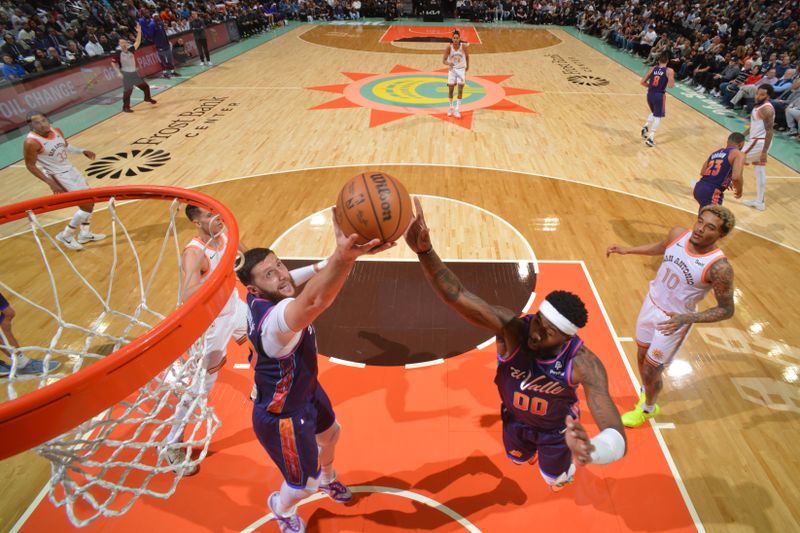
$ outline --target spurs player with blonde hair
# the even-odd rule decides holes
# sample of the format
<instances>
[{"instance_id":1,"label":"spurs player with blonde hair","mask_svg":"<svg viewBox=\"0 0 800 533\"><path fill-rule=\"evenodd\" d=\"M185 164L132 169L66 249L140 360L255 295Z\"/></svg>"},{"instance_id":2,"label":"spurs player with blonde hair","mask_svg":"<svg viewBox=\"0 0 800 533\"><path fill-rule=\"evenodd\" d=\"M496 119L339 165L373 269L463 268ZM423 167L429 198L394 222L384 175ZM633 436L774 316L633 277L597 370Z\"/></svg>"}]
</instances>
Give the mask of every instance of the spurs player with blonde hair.
<instances>
[{"instance_id":1,"label":"spurs player with blonde hair","mask_svg":"<svg viewBox=\"0 0 800 533\"><path fill-rule=\"evenodd\" d=\"M717 245L719 239L727 235L735 226L735 218L731 211L719 205L709 205L702 208L691 230L678 227L672 228L665 240L634 247L626 247L616 244L607 248L607 255L618 254L663 255L663 260L655 278L650 283L648 294L645 298L636 325L637 353L639 372L643 387L639 400L634 409L621 415L623 424L628 427L638 427L661 411L655 400L663 387L662 372L680 349L688 334L693 323L708 323L721 321L732 317L734 313L733 284L733 269ZM718 305L698 313L696 306L712 289Z\"/></svg>"},{"instance_id":2,"label":"spurs player with blonde hair","mask_svg":"<svg viewBox=\"0 0 800 533\"><path fill-rule=\"evenodd\" d=\"M763 211L765 210L765 198L766 176L765 168L767 161L767 155L772 140L775 115L775 111L769 99L775 95L772 85L764 84L758 87L755 97L755 105L751 113L749 130L749 139L741 151L745 154L745 163L754 165L756 177L756 199L743 201L742 204Z\"/></svg>"},{"instance_id":3,"label":"spurs player with blonde hair","mask_svg":"<svg viewBox=\"0 0 800 533\"><path fill-rule=\"evenodd\" d=\"M443 63L449 67L448 72L448 77L449 105L448 116L461 117L460 111L460 107L465 81L466 72L469 68L469 55L466 43L460 40L460 31L454 30L452 34L452 43L449 44L443 55ZM454 90L456 83L458 86L458 95L454 109L453 100Z\"/></svg>"},{"instance_id":4,"label":"spurs player with blonde hair","mask_svg":"<svg viewBox=\"0 0 800 533\"><path fill-rule=\"evenodd\" d=\"M89 188L84 177L68 160L68 153L81 153L91 160L95 159L96 153L69 144L64 135L58 128L52 127L46 115L40 111L30 111L26 117L31 129L23 145L25 166L33 175L47 184L54 194L87 189ZM90 232L90 219L94 206L92 202L80 206L64 230L56 235L56 239L72 250L81 250L86 243L103 239L107 236ZM77 239L74 235L74 231L80 227Z\"/></svg>"}]
</instances>

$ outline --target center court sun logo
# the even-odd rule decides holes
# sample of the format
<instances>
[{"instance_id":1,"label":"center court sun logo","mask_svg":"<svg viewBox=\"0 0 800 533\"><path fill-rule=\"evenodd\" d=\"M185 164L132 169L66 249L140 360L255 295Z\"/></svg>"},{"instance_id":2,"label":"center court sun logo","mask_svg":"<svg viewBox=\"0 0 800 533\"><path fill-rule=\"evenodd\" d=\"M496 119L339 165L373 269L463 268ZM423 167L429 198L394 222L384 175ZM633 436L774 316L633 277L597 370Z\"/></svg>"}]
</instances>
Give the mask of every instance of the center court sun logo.
<instances>
[{"instance_id":1,"label":"center court sun logo","mask_svg":"<svg viewBox=\"0 0 800 533\"><path fill-rule=\"evenodd\" d=\"M340 98L309 108L313 110L348 108L366 108L371 110L369 127L374 127L412 115L426 115L470 129L475 111L481 109L529 113L536 113L533 109L522 106L507 99L508 96L540 93L536 90L502 86L499 84L512 75L495 75L473 76L468 73L462 99L460 119L447 116L448 104L447 69L428 72L398 65L388 73L379 74L343 72L353 82L342 84L307 88L313 90L342 94Z\"/></svg>"},{"instance_id":2,"label":"center court sun logo","mask_svg":"<svg viewBox=\"0 0 800 533\"><path fill-rule=\"evenodd\" d=\"M144 150L135 149L130 152L122 152L101 158L89 165L87 174L98 179L108 178L117 180L121 177L130 177L151 171L166 164L171 158L170 153L164 150L148 148Z\"/></svg>"}]
</instances>

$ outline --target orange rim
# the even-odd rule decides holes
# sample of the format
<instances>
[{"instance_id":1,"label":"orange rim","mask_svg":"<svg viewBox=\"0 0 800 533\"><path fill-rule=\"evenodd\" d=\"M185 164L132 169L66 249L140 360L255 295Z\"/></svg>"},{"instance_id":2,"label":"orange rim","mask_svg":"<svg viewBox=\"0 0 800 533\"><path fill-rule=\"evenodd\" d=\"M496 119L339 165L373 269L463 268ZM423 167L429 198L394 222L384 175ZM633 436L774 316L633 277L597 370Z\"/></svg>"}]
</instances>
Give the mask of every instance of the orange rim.
<instances>
[{"instance_id":1,"label":"orange rim","mask_svg":"<svg viewBox=\"0 0 800 533\"><path fill-rule=\"evenodd\" d=\"M24 218L29 210L37 214L92 202L102 202L114 197L117 201L151 199L178 200L218 212L227 228L229 242L218 266L196 293L152 329L122 348L90 366L47 386L0 405L0 433L8 438L0 439L0 460L35 446L66 432L117 403L144 385L190 347L204 332L222 309L235 287L236 279L234 269L239 237L237 224L231 212L220 202L204 194L176 187L158 186L121 186L88 189L39 198L0 207L0 225Z\"/></svg>"}]
</instances>

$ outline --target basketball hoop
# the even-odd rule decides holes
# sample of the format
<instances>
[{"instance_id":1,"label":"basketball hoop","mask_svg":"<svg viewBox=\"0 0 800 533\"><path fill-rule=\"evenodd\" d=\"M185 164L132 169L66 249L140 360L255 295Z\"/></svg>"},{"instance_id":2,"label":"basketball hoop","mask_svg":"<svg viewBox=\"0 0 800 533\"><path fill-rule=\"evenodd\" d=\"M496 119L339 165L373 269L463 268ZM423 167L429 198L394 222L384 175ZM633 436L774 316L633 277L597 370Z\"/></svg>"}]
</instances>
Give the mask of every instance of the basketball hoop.
<instances>
[{"instance_id":1,"label":"basketball hoop","mask_svg":"<svg viewBox=\"0 0 800 533\"><path fill-rule=\"evenodd\" d=\"M56 505L65 505L74 525L86 525L97 517L123 514L142 493L164 498L172 494L185 469L196 465L205 456L211 436L220 423L203 396L189 386L207 375L203 362L204 333L221 310L235 288L234 263L237 257L238 228L232 213L220 202L204 194L173 187L155 186L121 186L89 189L34 199L0 208L0 225L28 217L32 236L50 280L55 310L26 296L28 289L22 282L5 282L16 273L0 274L0 292L55 322L57 334L48 342L14 348L0 331L0 345L12 352L12 359L24 354L43 354L45 362L59 357L63 368L72 367L72 373L62 378L46 371L38 379L38 388L29 392L32 380L15 379L14 370L9 377L7 400L0 408L0 460L33 447L52 463L50 497ZM181 204L193 204L218 214L227 230L228 244L218 266L194 294L181 304L180 263L176 218ZM98 268L99 260L63 248L41 225L36 215L89 203L106 203L112 232L104 248L99 242L88 247L96 256L110 248L109 275L98 275L108 290L97 290L87 279L89 270ZM133 200L169 200L169 214L158 255L148 276L133 234L121 220L119 202ZM73 273L85 287L79 297L101 309L99 317L86 316L88 325L65 319L54 271L59 269L59 280ZM127 244L132 256L122 258L139 277L132 282L133 272L124 279L135 288L124 295L123 303L136 306L130 311L114 306L113 286L120 261L117 250ZM200 447L203 451L186 454L185 464L166 463L165 449ZM164 443L168 431L177 424L191 429L185 442ZM62 335L85 336L82 349L60 346ZM179 401L192 407L186 420L173 420L170 416ZM163 259L173 243L178 265L164 274ZM176 302L172 312L158 312L152 300ZM105 355L93 345L102 340L112 353ZM177 278L178 284L174 296L165 287ZM109 322L119 322L122 333L111 332ZM148 237L142 241L151 247L155 240ZM95 490L99 487L105 493L99 497ZM144 210L137 202L136 212ZM155 226L148 218L148 229Z\"/></svg>"}]
</instances>

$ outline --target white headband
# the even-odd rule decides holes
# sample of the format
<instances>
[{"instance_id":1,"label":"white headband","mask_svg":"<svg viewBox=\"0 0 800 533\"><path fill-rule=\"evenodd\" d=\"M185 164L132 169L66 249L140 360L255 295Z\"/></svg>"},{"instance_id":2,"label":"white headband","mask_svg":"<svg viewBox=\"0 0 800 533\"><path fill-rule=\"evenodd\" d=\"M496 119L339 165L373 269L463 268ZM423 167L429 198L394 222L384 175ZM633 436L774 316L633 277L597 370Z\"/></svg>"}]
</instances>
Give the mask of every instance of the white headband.
<instances>
[{"instance_id":1,"label":"white headband","mask_svg":"<svg viewBox=\"0 0 800 533\"><path fill-rule=\"evenodd\" d=\"M576 334L579 328L564 316L551 304L546 300L542 302L539 308L539 312L553 324L554 326L567 335L571 336Z\"/></svg>"}]
</instances>

